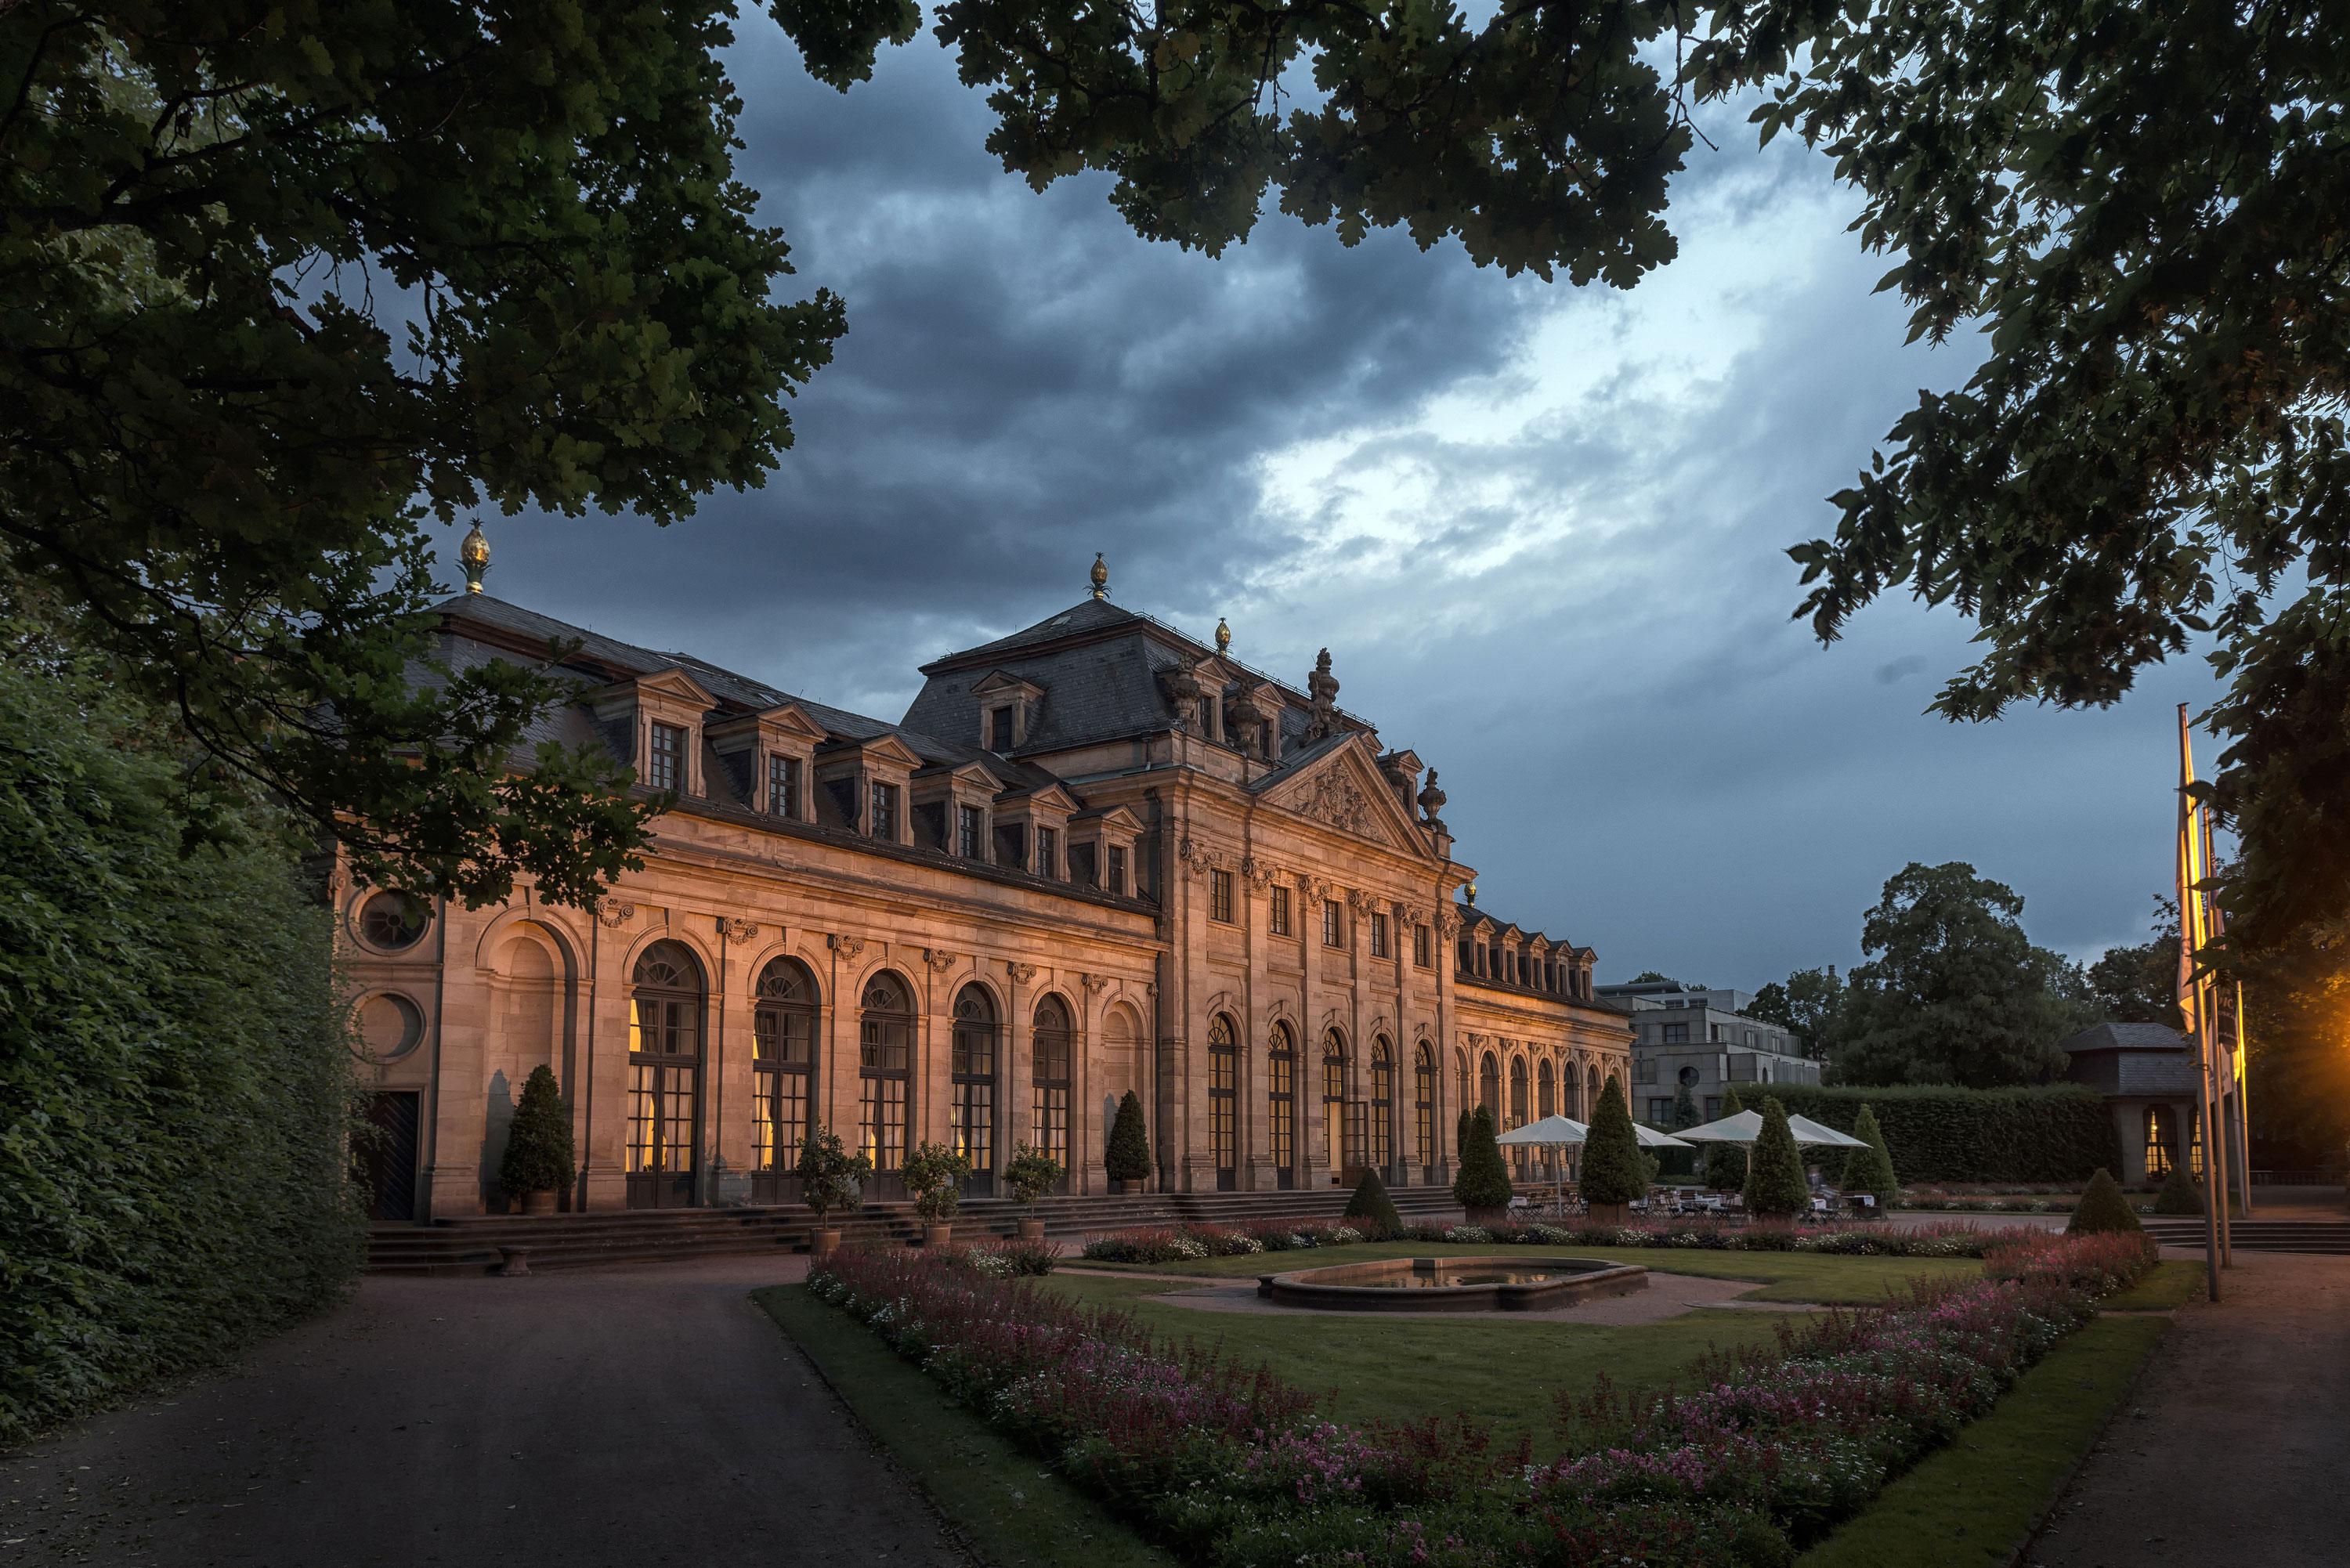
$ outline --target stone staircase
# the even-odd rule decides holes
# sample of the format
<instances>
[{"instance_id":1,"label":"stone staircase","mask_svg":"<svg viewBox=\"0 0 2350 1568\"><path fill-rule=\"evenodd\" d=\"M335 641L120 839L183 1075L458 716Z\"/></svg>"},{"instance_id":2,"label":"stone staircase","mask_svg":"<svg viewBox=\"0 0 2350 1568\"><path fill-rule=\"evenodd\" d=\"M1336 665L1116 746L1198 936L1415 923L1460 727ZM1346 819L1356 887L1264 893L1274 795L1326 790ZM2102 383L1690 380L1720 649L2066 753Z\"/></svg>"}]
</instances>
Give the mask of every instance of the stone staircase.
<instances>
[{"instance_id":1,"label":"stone staircase","mask_svg":"<svg viewBox=\"0 0 2350 1568\"><path fill-rule=\"evenodd\" d=\"M702 1257L806 1251L814 1217L804 1206L613 1211L542 1216L472 1216L426 1224L380 1222L371 1226L366 1271L384 1274L462 1275L489 1272L503 1264L506 1248L526 1247L531 1270L580 1268ZM1064 1241L1096 1232L1148 1226L1338 1217L1350 1190L1334 1187L1291 1191L1188 1193L1044 1199L1024 1213L1044 1220L1047 1235ZM910 1203L889 1203L832 1217L846 1243L913 1242L921 1231ZM958 1241L1011 1237L1024 1210L1008 1199L966 1199L953 1225ZM1447 1188L1391 1189L1399 1211L1409 1220L1439 1220L1460 1212Z\"/></svg>"},{"instance_id":2,"label":"stone staircase","mask_svg":"<svg viewBox=\"0 0 2350 1568\"><path fill-rule=\"evenodd\" d=\"M2255 1218L2235 1220L2231 1228L2232 1246L2242 1251L2309 1253L2350 1256L2350 1220L2290 1218L2269 1220ZM2164 1245L2200 1250L2205 1244L2205 1226L2201 1218L2174 1217L2147 1218L2143 1221L2147 1231Z\"/></svg>"}]
</instances>

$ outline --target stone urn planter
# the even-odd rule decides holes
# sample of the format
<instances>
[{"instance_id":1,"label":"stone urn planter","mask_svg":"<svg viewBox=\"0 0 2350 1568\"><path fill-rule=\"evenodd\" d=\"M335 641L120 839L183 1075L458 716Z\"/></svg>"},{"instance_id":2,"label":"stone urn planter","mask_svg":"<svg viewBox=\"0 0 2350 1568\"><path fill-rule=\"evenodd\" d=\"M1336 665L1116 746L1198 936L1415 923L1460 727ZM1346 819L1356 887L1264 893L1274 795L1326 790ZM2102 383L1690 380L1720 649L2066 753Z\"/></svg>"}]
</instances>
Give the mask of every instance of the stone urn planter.
<instances>
[{"instance_id":1,"label":"stone urn planter","mask_svg":"<svg viewBox=\"0 0 2350 1568\"><path fill-rule=\"evenodd\" d=\"M1117 1192L1120 1196L1133 1197L1142 1194L1147 1184L1144 1179L1120 1179L1113 1182Z\"/></svg>"},{"instance_id":2,"label":"stone urn planter","mask_svg":"<svg viewBox=\"0 0 2350 1568\"><path fill-rule=\"evenodd\" d=\"M944 1248L951 1244L952 1227L951 1222L924 1223L922 1227L923 1244L925 1248Z\"/></svg>"},{"instance_id":3,"label":"stone urn planter","mask_svg":"<svg viewBox=\"0 0 2350 1568\"><path fill-rule=\"evenodd\" d=\"M521 1199L521 1212L526 1216L548 1215L556 1212L557 1196L553 1189L539 1189L525 1192Z\"/></svg>"},{"instance_id":4,"label":"stone urn planter","mask_svg":"<svg viewBox=\"0 0 2350 1568\"><path fill-rule=\"evenodd\" d=\"M1631 1217L1628 1206L1625 1204L1593 1203L1589 1207L1589 1219L1594 1224L1622 1226L1628 1224Z\"/></svg>"},{"instance_id":5,"label":"stone urn planter","mask_svg":"<svg viewBox=\"0 0 2350 1568\"><path fill-rule=\"evenodd\" d=\"M1508 1223L1509 1214L1506 1207L1471 1207L1466 1210L1466 1222L1471 1226L1489 1227Z\"/></svg>"},{"instance_id":6,"label":"stone urn planter","mask_svg":"<svg viewBox=\"0 0 2350 1568\"><path fill-rule=\"evenodd\" d=\"M812 1257L819 1259L827 1256L837 1249L841 1241L842 1232L837 1229L819 1229L812 1231L810 1237L810 1252Z\"/></svg>"},{"instance_id":7,"label":"stone urn planter","mask_svg":"<svg viewBox=\"0 0 2350 1568\"><path fill-rule=\"evenodd\" d=\"M1021 1218L1017 1222L1017 1239L1024 1242L1043 1242L1045 1239L1045 1227L1044 1220L1032 1218Z\"/></svg>"}]
</instances>

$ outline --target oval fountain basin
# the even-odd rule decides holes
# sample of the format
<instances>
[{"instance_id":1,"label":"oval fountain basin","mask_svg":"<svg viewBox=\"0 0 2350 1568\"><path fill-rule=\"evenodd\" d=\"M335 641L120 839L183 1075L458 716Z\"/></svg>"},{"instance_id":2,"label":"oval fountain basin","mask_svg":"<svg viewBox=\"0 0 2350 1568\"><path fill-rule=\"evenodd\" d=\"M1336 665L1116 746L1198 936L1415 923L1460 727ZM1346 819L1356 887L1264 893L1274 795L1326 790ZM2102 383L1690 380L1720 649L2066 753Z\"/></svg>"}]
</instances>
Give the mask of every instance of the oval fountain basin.
<instances>
[{"instance_id":1,"label":"oval fountain basin","mask_svg":"<svg viewBox=\"0 0 2350 1568\"><path fill-rule=\"evenodd\" d=\"M1259 1293L1278 1304L1327 1310L1431 1312L1539 1311L1648 1288L1648 1272L1644 1267L1585 1259L1516 1256L1409 1258L1336 1265L1259 1276Z\"/></svg>"}]
</instances>

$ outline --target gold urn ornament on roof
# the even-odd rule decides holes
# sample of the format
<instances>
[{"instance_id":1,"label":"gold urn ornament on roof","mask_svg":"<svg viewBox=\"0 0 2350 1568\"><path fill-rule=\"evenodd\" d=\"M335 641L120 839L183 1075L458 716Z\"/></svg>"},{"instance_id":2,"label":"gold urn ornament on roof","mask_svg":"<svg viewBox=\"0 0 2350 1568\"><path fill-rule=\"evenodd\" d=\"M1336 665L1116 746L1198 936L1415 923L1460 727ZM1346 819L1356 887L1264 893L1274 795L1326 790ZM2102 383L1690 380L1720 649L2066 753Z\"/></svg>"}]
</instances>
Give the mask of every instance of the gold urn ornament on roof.
<instances>
[{"instance_id":1,"label":"gold urn ornament on roof","mask_svg":"<svg viewBox=\"0 0 2350 1568\"><path fill-rule=\"evenodd\" d=\"M1096 560L1090 570L1091 597L1096 599L1106 599L1108 574L1102 552L1097 552Z\"/></svg>"},{"instance_id":2,"label":"gold urn ornament on roof","mask_svg":"<svg viewBox=\"0 0 2350 1568\"><path fill-rule=\"evenodd\" d=\"M1221 616L1214 635L1215 645L1220 655L1228 654L1232 641L1232 632L1225 618Z\"/></svg>"},{"instance_id":3,"label":"gold urn ornament on roof","mask_svg":"<svg viewBox=\"0 0 2350 1568\"><path fill-rule=\"evenodd\" d=\"M488 541L476 522L461 543L459 550L459 559L465 576L468 593L477 595L483 592L482 579L489 567L491 556Z\"/></svg>"}]
</instances>

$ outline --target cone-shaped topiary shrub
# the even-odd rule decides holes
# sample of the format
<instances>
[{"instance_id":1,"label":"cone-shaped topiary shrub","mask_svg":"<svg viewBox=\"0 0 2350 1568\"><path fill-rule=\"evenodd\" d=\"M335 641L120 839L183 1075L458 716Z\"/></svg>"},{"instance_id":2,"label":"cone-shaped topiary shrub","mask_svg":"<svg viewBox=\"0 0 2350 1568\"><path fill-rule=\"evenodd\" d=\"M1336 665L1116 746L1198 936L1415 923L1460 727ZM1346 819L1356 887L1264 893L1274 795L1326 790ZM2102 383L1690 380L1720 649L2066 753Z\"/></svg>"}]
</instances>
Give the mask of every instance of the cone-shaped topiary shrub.
<instances>
[{"instance_id":1,"label":"cone-shaped topiary shrub","mask_svg":"<svg viewBox=\"0 0 2350 1568\"><path fill-rule=\"evenodd\" d=\"M1898 1197L1898 1184L1886 1139L1871 1106L1864 1102L1851 1135L1865 1140L1869 1147L1847 1151L1840 1184L1845 1192L1866 1192L1875 1195L1880 1207L1889 1205Z\"/></svg>"},{"instance_id":2,"label":"cone-shaped topiary shrub","mask_svg":"<svg viewBox=\"0 0 2350 1568\"><path fill-rule=\"evenodd\" d=\"M1742 1189L1746 1180L1748 1161L1745 1147L1733 1143L1713 1143L1708 1147L1704 1158L1703 1178L1708 1188L1724 1191ZM1723 1100L1720 1119L1737 1115L1745 1108L1735 1087L1728 1091Z\"/></svg>"},{"instance_id":3,"label":"cone-shaped topiary shrub","mask_svg":"<svg viewBox=\"0 0 2350 1568\"><path fill-rule=\"evenodd\" d=\"M1377 1240L1391 1236L1402 1230L1400 1217L1376 1168L1367 1168L1344 1211L1344 1219L1363 1221L1362 1228Z\"/></svg>"},{"instance_id":4,"label":"cone-shaped topiary shrub","mask_svg":"<svg viewBox=\"0 0 2350 1568\"><path fill-rule=\"evenodd\" d=\"M1143 1109L1136 1092L1129 1090L1121 1097L1107 1142L1105 1167L1107 1176L1112 1179L1133 1181L1147 1180L1150 1174L1150 1159Z\"/></svg>"},{"instance_id":5,"label":"cone-shaped topiary shrub","mask_svg":"<svg viewBox=\"0 0 2350 1568\"><path fill-rule=\"evenodd\" d=\"M1464 1159L1470 1145L1474 1115L1474 1106L1464 1106L1457 1118L1455 1148L1457 1158Z\"/></svg>"},{"instance_id":6,"label":"cone-shaped topiary shrub","mask_svg":"<svg viewBox=\"0 0 2350 1568\"><path fill-rule=\"evenodd\" d=\"M1810 1199L1800 1152L1790 1129L1786 1111L1775 1096L1765 1097L1762 1110L1762 1127L1752 1149L1743 1196L1748 1214L1755 1216L1792 1216L1807 1210Z\"/></svg>"},{"instance_id":7,"label":"cone-shaped topiary shrub","mask_svg":"<svg viewBox=\"0 0 2350 1568\"><path fill-rule=\"evenodd\" d=\"M1580 1189L1585 1199L1593 1205L1620 1205L1646 1198L1648 1187L1648 1172L1632 1125L1623 1090L1618 1079L1611 1073L1604 1085L1586 1141Z\"/></svg>"},{"instance_id":8,"label":"cone-shaped topiary shrub","mask_svg":"<svg viewBox=\"0 0 2350 1568\"><path fill-rule=\"evenodd\" d=\"M2088 1183L2066 1229L2065 1234L2139 1233L2144 1228L2117 1183L2105 1168L2099 1167Z\"/></svg>"},{"instance_id":9,"label":"cone-shaped topiary shrub","mask_svg":"<svg viewBox=\"0 0 2350 1568\"><path fill-rule=\"evenodd\" d=\"M574 1147L570 1116L551 1068L542 1064L531 1070L511 1124L499 1173L500 1186L510 1195L564 1189L574 1176Z\"/></svg>"},{"instance_id":10,"label":"cone-shaped topiary shrub","mask_svg":"<svg viewBox=\"0 0 2350 1568\"><path fill-rule=\"evenodd\" d=\"M1490 1110L1481 1106L1471 1115L1460 1170L1452 1185L1453 1196L1467 1210L1505 1209L1513 1195L1513 1187L1498 1144L1494 1119Z\"/></svg>"},{"instance_id":11,"label":"cone-shaped topiary shrub","mask_svg":"<svg viewBox=\"0 0 2350 1568\"><path fill-rule=\"evenodd\" d=\"M2154 1210L2158 1215L2184 1216L2200 1216L2204 1211L2203 1198L2199 1185L2189 1173L2184 1161L2174 1161L2155 1199Z\"/></svg>"}]
</instances>

